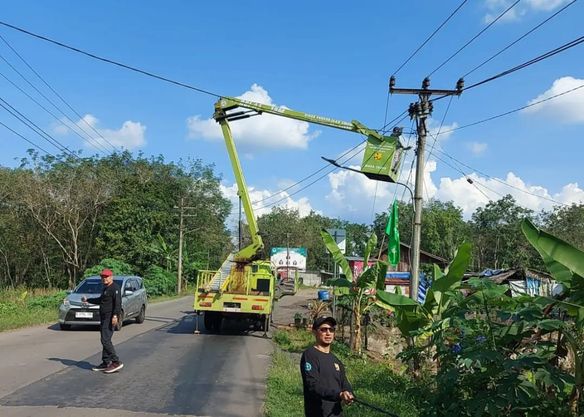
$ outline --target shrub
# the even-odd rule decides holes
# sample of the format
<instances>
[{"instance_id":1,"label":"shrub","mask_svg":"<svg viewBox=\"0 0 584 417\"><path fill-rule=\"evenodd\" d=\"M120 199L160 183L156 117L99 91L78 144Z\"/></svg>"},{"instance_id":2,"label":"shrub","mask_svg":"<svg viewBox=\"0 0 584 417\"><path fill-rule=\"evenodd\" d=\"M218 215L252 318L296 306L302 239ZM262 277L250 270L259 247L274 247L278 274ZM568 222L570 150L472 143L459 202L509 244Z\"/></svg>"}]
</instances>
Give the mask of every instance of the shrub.
<instances>
[{"instance_id":1,"label":"shrub","mask_svg":"<svg viewBox=\"0 0 584 417\"><path fill-rule=\"evenodd\" d=\"M176 292L177 280L175 275L158 266L154 265L154 266L149 267L144 276L144 284L149 296L156 296L173 294Z\"/></svg>"},{"instance_id":2,"label":"shrub","mask_svg":"<svg viewBox=\"0 0 584 417\"><path fill-rule=\"evenodd\" d=\"M57 309L62 302L66 295L67 295L65 291L59 291L59 292L49 295L35 296L28 299L26 304L28 308L53 308Z\"/></svg>"},{"instance_id":3,"label":"shrub","mask_svg":"<svg viewBox=\"0 0 584 417\"><path fill-rule=\"evenodd\" d=\"M111 258L105 258L98 264L86 269L84 273L84 277L99 275L100 272L104 269L111 269L115 275L130 275L134 274L134 267L120 260L115 259Z\"/></svg>"}]
</instances>

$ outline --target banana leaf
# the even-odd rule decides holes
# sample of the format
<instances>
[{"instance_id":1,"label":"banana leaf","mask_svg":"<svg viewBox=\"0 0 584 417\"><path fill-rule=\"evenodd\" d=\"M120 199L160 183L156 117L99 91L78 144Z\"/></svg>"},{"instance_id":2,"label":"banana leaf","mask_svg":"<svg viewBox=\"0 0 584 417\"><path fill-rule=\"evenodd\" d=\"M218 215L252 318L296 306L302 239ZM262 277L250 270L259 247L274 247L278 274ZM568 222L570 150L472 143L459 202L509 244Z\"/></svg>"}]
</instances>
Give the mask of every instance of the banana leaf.
<instances>
[{"instance_id":1,"label":"banana leaf","mask_svg":"<svg viewBox=\"0 0 584 417\"><path fill-rule=\"evenodd\" d=\"M554 236L539 229L528 219L523 219L521 226L522 230L527 239L530 243L540 254L546 266L555 280L563 283L568 287L572 286L573 274L584 277L584 253L566 242Z\"/></svg>"},{"instance_id":2,"label":"banana leaf","mask_svg":"<svg viewBox=\"0 0 584 417\"><path fill-rule=\"evenodd\" d=\"M348 262L343 254L337 245L333 237L323 228L320 232L325 245L332 256L334 261L340 266L347 279L352 282L353 280L353 274Z\"/></svg>"},{"instance_id":3,"label":"banana leaf","mask_svg":"<svg viewBox=\"0 0 584 417\"><path fill-rule=\"evenodd\" d=\"M373 251L377 244L377 237L375 233L372 233L367 243L364 254L364 268L368 267L369 260L371 252Z\"/></svg>"}]
</instances>

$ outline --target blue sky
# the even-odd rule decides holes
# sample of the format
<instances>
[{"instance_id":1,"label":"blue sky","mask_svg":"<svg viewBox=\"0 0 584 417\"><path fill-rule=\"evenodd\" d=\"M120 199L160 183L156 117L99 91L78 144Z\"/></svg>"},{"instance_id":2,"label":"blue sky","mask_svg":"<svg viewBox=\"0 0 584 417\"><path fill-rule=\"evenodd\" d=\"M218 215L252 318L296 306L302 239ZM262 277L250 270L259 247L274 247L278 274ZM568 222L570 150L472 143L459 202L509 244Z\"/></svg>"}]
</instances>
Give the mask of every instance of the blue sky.
<instances>
[{"instance_id":1,"label":"blue sky","mask_svg":"<svg viewBox=\"0 0 584 417\"><path fill-rule=\"evenodd\" d=\"M385 119L389 77L421 43L461 2L457 0L403 2L369 1L223 2L220 7L213 2L155 1L50 2L21 0L4 3L1 20L79 48L226 96L239 96L348 121L356 119L376 129L402 112L416 97L393 95ZM121 69L0 26L0 34L84 118L83 122L58 101L0 39L0 96L72 150L81 148L86 155L99 152L71 130L71 121L59 122L11 85L4 77L19 85L62 119L61 115L7 65L7 60L69 115L71 120L95 136L93 128L119 149L123 147L149 155L163 154L168 161L196 157L214 165L223 178L224 193L234 199L233 177L223 142L211 117L215 98ZM509 192L524 206L537 210L554 206L553 200L563 203L584 201L583 153L584 88L541 105L490 122L440 135L426 166L425 197L452 200L470 215L474 209ZM292 195L309 180L283 194L278 191L323 167L321 156L337 157L362 141L359 135L264 115L232 124L253 201L276 195L255 208L260 214L271 208L265 205L280 200L280 205L369 224L373 213L383 211L402 190L386 184L376 183L348 171L335 171L304 190ZM584 84L584 45L453 98L442 131L483 119ZM564 0L524 0L430 78L434 88L454 88L457 79L568 3ZM451 21L397 74L397 87L419 87L422 79L512 3L506 0L475 0L466 3ZM467 86L581 36L584 5L578 1L541 28L466 78ZM1 165L14 167L30 145L0 125ZM0 108L0 121L51 152L58 151ZM430 126L436 131L448 105L448 99L436 102ZM402 181L407 179L412 153L407 156ZM469 167L458 165L442 152L461 161ZM408 131L412 123L407 119L400 124ZM358 155L346 164L360 165ZM475 186L469 184L464 176L473 178Z\"/></svg>"}]
</instances>

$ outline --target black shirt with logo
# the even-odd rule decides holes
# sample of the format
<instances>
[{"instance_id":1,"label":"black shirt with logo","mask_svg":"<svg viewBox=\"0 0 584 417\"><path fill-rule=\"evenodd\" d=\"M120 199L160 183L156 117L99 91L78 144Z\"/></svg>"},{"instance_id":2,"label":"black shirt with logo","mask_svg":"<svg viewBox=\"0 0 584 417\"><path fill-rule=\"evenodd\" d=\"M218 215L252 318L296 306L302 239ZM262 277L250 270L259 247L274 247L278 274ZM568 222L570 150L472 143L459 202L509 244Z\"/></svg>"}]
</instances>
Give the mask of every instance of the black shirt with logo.
<instances>
[{"instance_id":1,"label":"black shirt with logo","mask_svg":"<svg viewBox=\"0 0 584 417\"><path fill-rule=\"evenodd\" d=\"M304 393L304 405L306 417L337 417L342 416L342 408L341 404L340 393L344 391L348 391L352 392L352 388L346 377L344 365L334 354L322 352L314 347L309 347L302 355L300 367L303 381Z\"/></svg>"},{"instance_id":2,"label":"black shirt with logo","mask_svg":"<svg viewBox=\"0 0 584 417\"><path fill-rule=\"evenodd\" d=\"M121 312L121 298L120 289L116 283L112 283L112 284L108 286L104 286L100 297L92 298L88 298L87 301L92 304L100 304L100 315L107 315L111 314L116 315L119 317Z\"/></svg>"}]
</instances>

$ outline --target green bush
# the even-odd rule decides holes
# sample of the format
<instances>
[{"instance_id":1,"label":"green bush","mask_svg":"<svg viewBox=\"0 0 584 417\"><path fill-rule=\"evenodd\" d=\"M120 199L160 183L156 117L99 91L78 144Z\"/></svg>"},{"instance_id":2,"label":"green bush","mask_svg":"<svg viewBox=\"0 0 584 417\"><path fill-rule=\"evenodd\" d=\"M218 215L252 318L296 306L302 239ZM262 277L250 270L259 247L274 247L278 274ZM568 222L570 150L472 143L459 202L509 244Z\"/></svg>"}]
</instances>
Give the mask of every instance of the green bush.
<instances>
[{"instance_id":1,"label":"green bush","mask_svg":"<svg viewBox=\"0 0 584 417\"><path fill-rule=\"evenodd\" d=\"M59 292L49 295L35 296L28 298L26 304L28 308L53 308L57 309L67 295L65 291L59 291Z\"/></svg>"},{"instance_id":2,"label":"green bush","mask_svg":"<svg viewBox=\"0 0 584 417\"><path fill-rule=\"evenodd\" d=\"M115 259L111 258L104 258L100 263L85 270L84 277L99 275L102 270L107 268L113 271L114 275L131 275L135 273L135 268L132 266L120 260Z\"/></svg>"},{"instance_id":3,"label":"green bush","mask_svg":"<svg viewBox=\"0 0 584 417\"><path fill-rule=\"evenodd\" d=\"M177 280L175 275L158 266L154 265L154 266L149 267L144 276L144 284L148 294L148 296L157 296L173 294L176 292Z\"/></svg>"}]
</instances>

